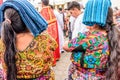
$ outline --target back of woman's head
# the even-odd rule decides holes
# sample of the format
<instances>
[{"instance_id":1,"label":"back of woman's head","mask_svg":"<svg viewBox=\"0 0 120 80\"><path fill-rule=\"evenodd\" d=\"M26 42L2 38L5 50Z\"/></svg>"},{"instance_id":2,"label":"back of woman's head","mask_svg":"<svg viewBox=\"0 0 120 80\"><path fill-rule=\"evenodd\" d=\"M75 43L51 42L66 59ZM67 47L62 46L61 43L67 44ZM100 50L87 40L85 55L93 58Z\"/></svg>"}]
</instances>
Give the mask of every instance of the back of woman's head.
<instances>
[{"instance_id":1,"label":"back of woman's head","mask_svg":"<svg viewBox=\"0 0 120 80\"><path fill-rule=\"evenodd\" d=\"M95 24L99 24L101 26L105 26L106 22L106 21L108 10L111 5L111 1L109 0L88 0L85 6L86 6L85 9L83 18L83 22L85 25L92 26Z\"/></svg>"},{"instance_id":2,"label":"back of woman's head","mask_svg":"<svg viewBox=\"0 0 120 80\"><path fill-rule=\"evenodd\" d=\"M1 31L1 37L5 46L4 59L5 63L7 67L7 80L16 80L17 69L16 68L15 62L16 62L15 58L16 50L16 34L23 32L25 32L27 30L24 23L22 21L20 17L18 12L15 10L11 8L6 8L4 11L4 21L2 22Z\"/></svg>"},{"instance_id":3,"label":"back of woman's head","mask_svg":"<svg viewBox=\"0 0 120 80\"><path fill-rule=\"evenodd\" d=\"M4 15L4 22L8 20L5 19L9 19L10 21L11 26L12 25L13 30L17 33L25 32L26 30L25 24L23 22L20 17L19 13L15 10L12 8L7 8L6 10L5 8Z\"/></svg>"}]
</instances>

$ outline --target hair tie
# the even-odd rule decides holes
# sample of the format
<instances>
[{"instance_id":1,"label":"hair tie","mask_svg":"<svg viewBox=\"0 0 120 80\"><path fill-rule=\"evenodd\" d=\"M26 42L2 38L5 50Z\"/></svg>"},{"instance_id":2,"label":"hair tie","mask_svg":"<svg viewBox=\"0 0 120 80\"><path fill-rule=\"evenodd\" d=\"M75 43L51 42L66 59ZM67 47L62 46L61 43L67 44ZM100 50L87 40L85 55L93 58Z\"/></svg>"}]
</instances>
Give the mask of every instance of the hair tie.
<instances>
[{"instance_id":1,"label":"hair tie","mask_svg":"<svg viewBox=\"0 0 120 80\"><path fill-rule=\"evenodd\" d=\"M11 24L11 20L7 18L4 20L7 21Z\"/></svg>"}]
</instances>

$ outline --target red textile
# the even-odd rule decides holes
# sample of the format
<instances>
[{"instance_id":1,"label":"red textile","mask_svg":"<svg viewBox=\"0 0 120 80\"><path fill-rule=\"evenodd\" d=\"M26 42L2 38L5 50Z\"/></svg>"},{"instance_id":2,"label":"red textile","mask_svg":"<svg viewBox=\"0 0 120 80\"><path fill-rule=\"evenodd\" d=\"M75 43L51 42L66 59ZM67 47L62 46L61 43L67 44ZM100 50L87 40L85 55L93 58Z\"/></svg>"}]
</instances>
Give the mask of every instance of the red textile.
<instances>
[{"instance_id":1,"label":"red textile","mask_svg":"<svg viewBox=\"0 0 120 80\"><path fill-rule=\"evenodd\" d=\"M3 0L0 0L0 6L3 2Z\"/></svg>"},{"instance_id":2,"label":"red textile","mask_svg":"<svg viewBox=\"0 0 120 80\"><path fill-rule=\"evenodd\" d=\"M43 7L40 13L45 19L48 23L48 25L47 32L57 41L58 45L58 46L54 53L54 60L55 58L54 62L54 66L56 64L56 60L59 60L60 58L59 44L59 40L58 29L57 20L54 14L52 9L48 6L44 7Z\"/></svg>"}]
</instances>

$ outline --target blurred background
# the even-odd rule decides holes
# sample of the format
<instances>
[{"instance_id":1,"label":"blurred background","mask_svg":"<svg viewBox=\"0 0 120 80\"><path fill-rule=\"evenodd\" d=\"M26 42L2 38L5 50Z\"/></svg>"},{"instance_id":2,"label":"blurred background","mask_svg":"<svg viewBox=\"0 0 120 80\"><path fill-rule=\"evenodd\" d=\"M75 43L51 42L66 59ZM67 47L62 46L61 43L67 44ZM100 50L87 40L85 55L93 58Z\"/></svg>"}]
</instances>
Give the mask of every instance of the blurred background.
<instances>
[{"instance_id":1,"label":"blurred background","mask_svg":"<svg viewBox=\"0 0 120 80\"><path fill-rule=\"evenodd\" d=\"M56 9L60 8L61 6L61 8L66 9L68 4L69 4L69 2L73 1L77 1L81 4L82 4L84 8L85 6L85 5L88 0L49 0L51 5L53 5L55 8ZM33 4L35 8L39 11L41 10L41 0L27 0L29 1ZM120 0L111 0L112 4L112 8L118 7L116 8L120 9L120 3L119 5L120 1ZM0 4L5 1L7 0L0 0Z\"/></svg>"},{"instance_id":2,"label":"blurred background","mask_svg":"<svg viewBox=\"0 0 120 80\"><path fill-rule=\"evenodd\" d=\"M82 4L83 4L84 8L85 6L85 5L88 0L49 0L51 5L52 5L56 8L54 9L58 9L60 7L64 9L66 9L68 4L69 4L69 2L73 1L77 1ZM41 9L41 0L27 0L29 1L33 4L38 11ZM111 0L112 4L112 8L113 8L117 7L120 8L120 3L119 5L120 1L120 0Z\"/></svg>"}]
</instances>

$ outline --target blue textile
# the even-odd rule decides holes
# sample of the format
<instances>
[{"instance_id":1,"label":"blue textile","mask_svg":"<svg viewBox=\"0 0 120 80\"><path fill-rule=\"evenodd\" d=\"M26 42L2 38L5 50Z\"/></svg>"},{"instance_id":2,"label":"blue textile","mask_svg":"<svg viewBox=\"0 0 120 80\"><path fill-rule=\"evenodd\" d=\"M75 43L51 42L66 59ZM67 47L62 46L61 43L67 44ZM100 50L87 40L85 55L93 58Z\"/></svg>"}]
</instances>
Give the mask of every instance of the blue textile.
<instances>
[{"instance_id":1,"label":"blue textile","mask_svg":"<svg viewBox=\"0 0 120 80\"><path fill-rule=\"evenodd\" d=\"M2 4L0 8L0 23L3 22L4 18L3 16L3 12L6 7L11 7L18 11L23 21L27 27L33 34L35 36L37 36L43 31L47 28L48 24L44 18L40 15L41 14L37 12L31 3L30 3L26 0L8 0Z\"/></svg>"},{"instance_id":2,"label":"blue textile","mask_svg":"<svg viewBox=\"0 0 120 80\"><path fill-rule=\"evenodd\" d=\"M111 6L111 1L109 0L88 0L87 5L86 3L85 11L83 19L83 22L85 25L92 26L95 24L97 24L101 26L105 26L106 21L109 7Z\"/></svg>"}]
</instances>

